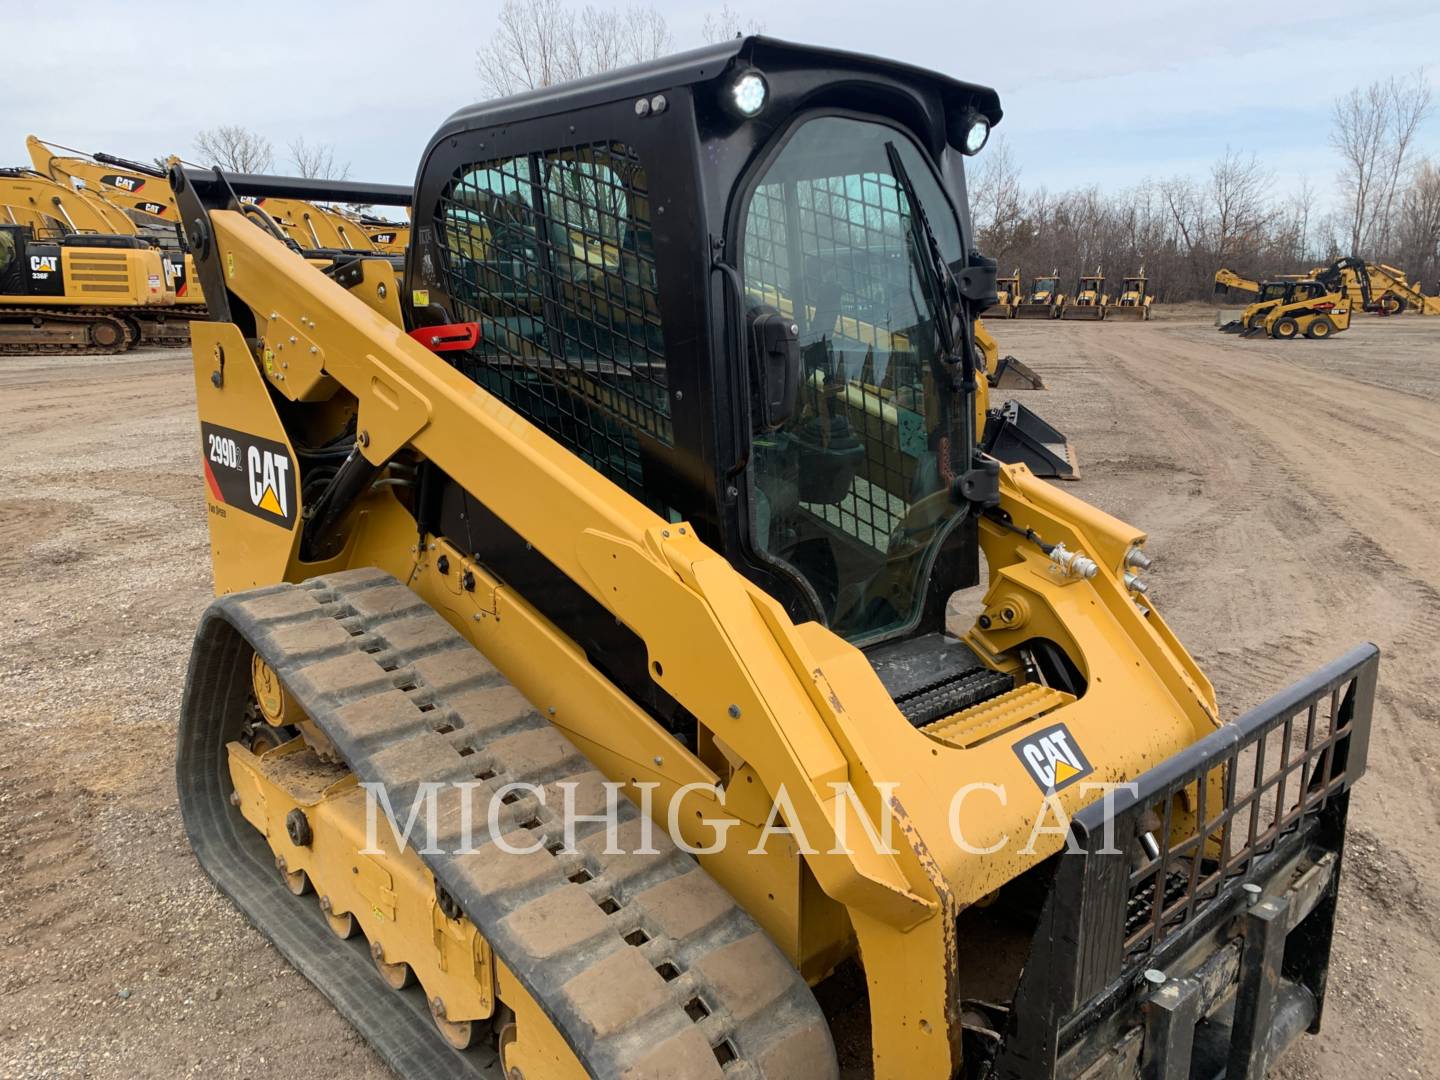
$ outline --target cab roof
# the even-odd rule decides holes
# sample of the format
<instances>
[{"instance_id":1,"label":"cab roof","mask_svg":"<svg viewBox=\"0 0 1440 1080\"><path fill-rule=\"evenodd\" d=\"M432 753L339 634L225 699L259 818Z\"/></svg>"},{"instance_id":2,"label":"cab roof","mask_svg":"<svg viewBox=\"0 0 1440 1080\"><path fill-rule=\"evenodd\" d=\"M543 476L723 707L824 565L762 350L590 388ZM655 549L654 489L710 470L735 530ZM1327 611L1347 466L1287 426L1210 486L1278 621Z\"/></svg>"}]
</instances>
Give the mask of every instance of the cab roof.
<instances>
[{"instance_id":1,"label":"cab roof","mask_svg":"<svg viewBox=\"0 0 1440 1080\"><path fill-rule=\"evenodd\" d=\"M715 80L731 69L736 62L750 64L760 70L801 67L831 69L836 73L871 74L905 81L938 91L947 109L973 107L994 126L1003 115L995 89L962 81L917 66L846 51L794 43L762 36L749 36L666 56L655 60L468 106L453 113L442 127L441 134L527 120Z\"/></svg>"}]
</instances>

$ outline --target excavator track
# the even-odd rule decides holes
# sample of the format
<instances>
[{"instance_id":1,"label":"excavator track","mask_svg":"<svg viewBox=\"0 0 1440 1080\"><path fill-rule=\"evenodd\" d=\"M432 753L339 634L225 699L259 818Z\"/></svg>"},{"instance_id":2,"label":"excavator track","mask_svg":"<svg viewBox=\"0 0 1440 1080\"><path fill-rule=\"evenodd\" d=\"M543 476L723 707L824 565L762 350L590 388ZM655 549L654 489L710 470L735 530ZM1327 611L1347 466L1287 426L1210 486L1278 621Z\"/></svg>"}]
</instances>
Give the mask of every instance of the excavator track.
<instances>
[{"instance_id":1,"label":"excavator track","mask_svg":"<svg viewBox=\"0 0 1440 1080\"><path fill-rule=\"evenodd\" d=\"M135 330L125 317L128 312L123 309L85 308L61 309L43 307L6 307L0 307L0 355L113 354L128 351L136 342Z\"/></svg>"},{"instance_id":2,"label":"excavator track","mask_svg":"<svg viewBox=\"0 0 1440 1080\"><path fill-rule=\"evenodd\" d=\"M140 327L140 343L148 347L182 347L190 345L190 328L191 316L170 311L159 313L152 311L142 312L131 312L130 315ZM203 314L195 317L203 318Z\"/></svg>"},{"instance_id":3,"label":"excavator track","mask_svg":"<svg viewBox=\"0 0 1440 1080\"><path fill-rule=\"evenodd\" d=\"M575 783L581 812L590 812L604 779L553 725L521 698L486 659L417 595L384 572L366 568L216 599L201 619L184 691L177 764L181 810L192 845L205 871L297 968L318 986L400 1075L495 1078L503 1074L493 1049L457 1053L435 1031L422 993L397 993L377 977L362 937L346 942L331 934L317 905L298 902L284 884L266 840L232 805L226 746L246 724L252 653L258 653L360 781L386 784L392 805L409 807L420 783L442 781L440 854L420 855L435 878L547 1016L589 1074L599 1077L834 1078L838 1068L828 1026L808 986L752 918L658 827L643 854L639 809L620 799L620 847L641 850L605 855L603 821L580 825L574 854L552 839L530 856L506 854L477 822L473 851L460 855L455 782L479 782L480 807L504 784L534 783L558 798L560 783ZM560 836L560 814L530 796L501 808L503 833L514 847L531 837Z\"/></svg>"}]
</instances>

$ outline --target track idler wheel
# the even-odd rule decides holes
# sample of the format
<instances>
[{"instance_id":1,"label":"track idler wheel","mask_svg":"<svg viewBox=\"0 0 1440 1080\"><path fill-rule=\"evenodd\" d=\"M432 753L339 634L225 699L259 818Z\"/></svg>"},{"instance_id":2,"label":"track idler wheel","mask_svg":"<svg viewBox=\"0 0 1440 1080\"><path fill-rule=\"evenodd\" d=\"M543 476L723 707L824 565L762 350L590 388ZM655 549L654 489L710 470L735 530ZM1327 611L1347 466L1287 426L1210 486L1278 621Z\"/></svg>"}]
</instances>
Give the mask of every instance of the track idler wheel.
<instances>
[{"instance_id":1,"label":"track idler wheel","mask_svg":"<svg viewBox=\"0 0 1440 1080\"><path fill-rule=\"evenodd\" d=\"M475 1021L451 1021L446 1018L444 1002L438 997L433 997L428 1000L431 1014L437 1029L446 1042L457 1050L466 1050L476 1045L486 1025Z\"/></svg>"},{"instance_id":2,"label":"track idler wheel","mask_svg":"<svg viewBox=\"0 0 1440 1080\"><path fill-rule=\"evenodd\" d=\"M287 863L283 856L277 856L276 865L288 890L295 896L302 896L310 892L312 887L308 876L304 870L290 871Z\"/></svg>"},{"instance_id":3,"label":"track idler wheel","mask_svg":"<svg viewBox=\"0 0 1440 1080\"><path fill-rule=\"evenodd\" d=\"M326 896L320 899L320 905L330 929L335 935L343 940L347 940L354 936L358 929L357 923L352 913L336 914L333 910L330 898Z\"/></svg>"},{"instance_id":4,"label":"track idler wheel","mask_svg":"<svg viewBox=\"0 0 1440 1080\"><path fill-rule=\"evenodd\" d=\"M377 941L371 943L370 952L378 973L387 986L396 991L401 991L414 984L416 980L409 964L403 962L387 963L384 958L383 946Z\"/></svg>"},{"instance_id":5,"label":"track idler wheel","mask_svg":"<svg viewBox=\"0 0 1440 1080\"><path fill-rule=\"evenodd\" d=\"M125 347L129 336L123 323L116 319L105 318L96 320L90 324L88 334L91 344L98 348L109 350Z\"/></svg>"}]
</instances>

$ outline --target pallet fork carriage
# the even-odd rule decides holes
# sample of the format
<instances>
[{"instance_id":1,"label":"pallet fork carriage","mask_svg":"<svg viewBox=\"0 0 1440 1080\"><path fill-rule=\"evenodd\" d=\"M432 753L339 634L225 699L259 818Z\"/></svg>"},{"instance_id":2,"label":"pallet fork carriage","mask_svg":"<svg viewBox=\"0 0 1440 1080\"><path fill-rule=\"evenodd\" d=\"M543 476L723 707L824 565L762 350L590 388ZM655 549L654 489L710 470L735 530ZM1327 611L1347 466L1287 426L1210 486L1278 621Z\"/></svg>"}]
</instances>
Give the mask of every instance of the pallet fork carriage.
<instances>
[{"instance_id":1,"label":"pallet fork carriage","mask_svg":"<svg viewBox=\"0 0 1440 1080\"><path fill-rule=\"evenodd\" d=\"M974 253L962 204L964 162L1001 117L995 92L904 65L756 37L456 113L431 140L413 191L172 170L171 181L215 318L194 331L195 384L218 599L201 620L183 697L177 772L187 832L205 870L403 1076L834 1078L843 1066L826 1023L851 1004L869 1018L868 1062L844 1062L885 1078L1178 1077L1219 1060L1248 1079L1321 1014L1348 789L1363 771L1377 658L1368 646L1228 725L1208 681L1148 597L1143 533L981 449L990 362L978 355L976 318L993 300L994 264ZM389 259L359 257L322 270L249 221L241 199L269 186L295 198L413 205L414 239L401 282ZM433 781L439 844L363 848L365 783L375 782L401 807ZM584 814L604 809L606 780L621 789L619 856L593 821L570 845L556 842L566 784ZM951 795L970 784L1007 792L965 815L966 836L951 832ZM458 783L494 800L466 846ZM1020 844L1048 812L1063 812L1079 854L1066 857L1064 827ZM945 613L958 588L985 591L954 623ZM1092 780L1133 781L1107 809ZM650 854L633 843L650 819L663 826ZM862 842L857 818L893 838L890 846ZM765 828L784 791L785 836ZM879 227L833 231L835 216Z\"/></svg>"}]
</instances>

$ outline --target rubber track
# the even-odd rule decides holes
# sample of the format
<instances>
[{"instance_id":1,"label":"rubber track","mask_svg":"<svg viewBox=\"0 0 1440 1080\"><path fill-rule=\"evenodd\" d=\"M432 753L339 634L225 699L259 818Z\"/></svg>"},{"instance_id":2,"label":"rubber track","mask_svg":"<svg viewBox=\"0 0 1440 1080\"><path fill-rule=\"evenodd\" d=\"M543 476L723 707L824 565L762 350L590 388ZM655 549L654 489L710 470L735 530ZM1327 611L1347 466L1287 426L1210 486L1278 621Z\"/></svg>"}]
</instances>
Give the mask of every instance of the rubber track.
<instances>
[{"instance_id":1,"label":"rubber track","mask_svg":"<svg viewBox=\"0 0 1440 1080\"><path fill-rule=\"evenodd\" d=\"M558 848L562 782L575 783L580 814L603 809L603 777L479 653L418 596L387 574L366 569L236 594L216 600L201 619L184 694L177 775L187 832L204 869L402 1075L499 1077L489 1050L457 1055L433 1031L420 993L406 1005L376 977L362 943L340 941L324 929L315 904L298 903L282 886L265 840L232 809L224 747L242 725L249 667L247 643L268 660L311 719L324 730L361 781L386 783L396 813L406 814L420 782L479 782L473 854L459 855L457 789L441 789L441 854L422 858L534 999L542 1004L587 1070L596 1077L828 1078L837 1076L835 1052L824 1016L805 982L750 916L659 828L651 829L654 854L606 855L603 823L578 827L577 854L508 855L483 833L490 794L504 784L524 781L544 787L547 806L528 796L502 808L503 833L518 848L547 833ZM622 797L620 848L640 848L640 813ZM716 1046L736 1057L722 1068Z\"/></svg>"},{"instance_id":2,"label":"rubber track","mask_svg":"<svg viewBox=\"0 0 1440 1080\"><path fill-rule=\"evenodd\" d=\"M121 327L122 337L120 344L107 348L89 343L56 343L52 342L14 343L0 342L0 355L58 355L63 354L108 355L126 352L136 344L133 333L122 317L132 310L123 308L84 308L16 307L0 306L0 326L17 316L27 319L39 317L49 321L86 323L99 319L116 322ZM43 334L43 328L37 328Z\"/></svg>"}]
</instances>

